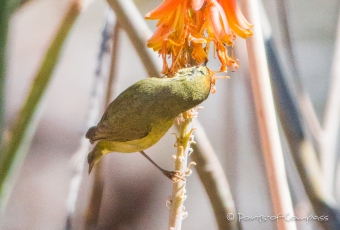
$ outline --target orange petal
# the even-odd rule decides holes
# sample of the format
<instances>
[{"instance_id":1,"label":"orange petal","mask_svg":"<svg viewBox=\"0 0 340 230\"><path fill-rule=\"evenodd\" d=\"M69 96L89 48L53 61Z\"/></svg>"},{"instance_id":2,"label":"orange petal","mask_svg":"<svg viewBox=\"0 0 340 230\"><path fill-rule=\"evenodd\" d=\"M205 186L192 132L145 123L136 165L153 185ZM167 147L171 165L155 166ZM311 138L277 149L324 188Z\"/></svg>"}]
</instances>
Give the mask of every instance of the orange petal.
<instances>
[{"instance_id":1,"label":"orange petal","mask_svg":"<svg viewBox=\"0 0 340 230\"><path fill-rule=\"evenodd\" d=\"M228 21L224 11L220 4L218 3L214 0L212 1L214 2L216 7L217 7L220 18L223 24L222 25L224 29L227 34L231 34L231 33L230 29L228 25Z\"/></svg>"},{"instance_id":2,"label":"orange petal","mask_svg":"<svg viewBox=\"0 0 340 230\"><path fill-rule=\"evenodd\" d=\"M237 25L235 24L231 24L230 27L233 32L240 37L244 38L248 38L247 37L252 35L253 34L251 30L249 29L245 29L241 28Z\"/></svg>"},{"instance_id":3,"label":"orange petal","mask_svg":"<svg viewBox=\"0 0 340 230\"><path fill-rule=\"evenodd\" d=\"M207 54L203 48L201 44L194 44L194 46L191 56L192 54L192 58L196 60L198 64L200 64L204 62L207 58Z\"/></svg>"},{"instance_id":4,"label":"orange petal","mask_svg":"<svg viewBox=\"0 0 340 230\"><path fill-rule=\"evenodd\" d=\"M162 47L162 52L161 52L163 63L163 68L161 72L161 73L166 74L167 74L169 70L168 65L166 59L166 42L163 42Z\"/></svg>"},{"instance_id":5,"label":"orange petal","mask_svg":"<svg viewBox=\"0 0 340 230\"><path fill-rule=\"evenodd\" d=\"M236 6L236 16L238 20L240 23L240 25L244 28L248 28L246 27L250 28L253 27L253 24L252 24L247 21L237 5Z\"/></svg>"},{"instance_id":6,"label":"orange petal","mask_svg":"<svg viewBox=\"0 0 340 230\"><path fill-rule=\"evenodd\" d=\"M204 15L206 19L206 23L202 26L206 26L209 34L210 36L215 38L220 42L226 43L228 45L232 45L234 40L233 35L230 29L227 24L227 22L223 23L223 19L220 14L220 12L217 6L213 4L209 4L204 11ZM226 28L222 27L224 23L226 23ZM227 29L227 33L226 31L225 29Z\"/></svg>"},{"instance_id":7,"label":"orange petal","mask_svg":"<svg viewBox=\"0 0 340 230\"><path fill-rule=\"evenodd\" d=\"M176 9L182 2L182 0L164 0L159 6L150 12L146 14L145 18L148 19L158 19L166 16Z\"/></svg>"},{"instance_id":8,"label":"orange petal","mask_svg":"<svg viewBox=\"0 0 340 230\"><path fill-rule=\"evenodd\" d=\"M168 29L170 28L161 26L159 27L158 27L152 36L152 37L147 41L151 43L163 38L164 35L168 33L167 32L170 30Z\"/></svg>"},{"instance_id":9,"label":"orange petal","mask_svg":"<svg viewBox=\"0 0 340 230\"><path fill-rule=\"evenodd\" d=\"M252 35L252 33L250 29L252 26L244 17L237 5L235 0L219 0L220 3L227 16L228 20L229 27L239 36L243 38L245 38Z\"/></svg>"},{"instance_id":10,"label":"orange petal","mask_svg":"<svg viewBox=\"0 0 340 230\"><path fill-rule=\"evenodd\" d=\"M190 17L190 20L192 20L191 24L190 22L190 27L195 28L195 30L199 32L204 22L204 18L202 10L194 12L193 13L192 17Z\"/></svg>"},{"instance_id":11,"label":"orange petal","mask_svg":"<svg viewBox=\"0 0 340 230\"><path fill-rule=\"evenodd\" d=\"M197 11L201 9L205 0L191 0L191 6L193 10Z\"/></svg>"},{"instance_id":12,"label":"orange petal","mask_svg":"<svg viewBox=\"0 0 340 230\"><path fill-rule=\"evenodd\" d=\"M225 34L225 33L221 24L217 7L213 5L209 5L204 11L204 15L208 23L208 25L207 25L216 38L222 38Z\"/></svg>"}]
</instances>

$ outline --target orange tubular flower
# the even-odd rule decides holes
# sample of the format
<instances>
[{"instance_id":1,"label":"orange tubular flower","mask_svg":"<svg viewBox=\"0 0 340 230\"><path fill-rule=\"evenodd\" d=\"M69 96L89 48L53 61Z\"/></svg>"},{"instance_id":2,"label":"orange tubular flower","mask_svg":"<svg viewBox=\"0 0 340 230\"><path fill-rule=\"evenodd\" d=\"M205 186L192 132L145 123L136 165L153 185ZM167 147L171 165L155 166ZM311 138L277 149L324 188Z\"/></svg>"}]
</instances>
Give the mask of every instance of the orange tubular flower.
<instances>
[{"instance_id":1,"label":"orange tubular flower","mask_svg":"<svg viewBox=\"0 0 340 230\"><path fill-rule=\"evenodd\" d=\"M236 3L236 0L218 0L227 16L227 17L229 21L229 26L235 34L243 38L245 38L252 35L252 31L250 29L252 26L244 17L240 10L239 9Z\"/></svg>"},{"instance_id":2,"label":"orange tubular flower","mask_svg":"<svg viewBox=\"0 0 340 230\"><path fill-rule=\"evenodd\" d=\"M228 54L227 46L233 46L236 35L245 38L252 35L252 31L250 29L252 26L243 16L238 7L235 0L164 0L158 7L146 15L146 19L158 19L157 29L153 36L148 40L148 46L161 55L163 59L163 68L162 73L171 75L181 68L191 65L193 60L199 65L207 61L209 52L210 42L213 42L216 53L221 63L220 71L227 71L228 67L233 71L238 68L238 60ZM171 66L169 69L167 59L169 56L171 59Z\"/></svg>"}]
</instances>

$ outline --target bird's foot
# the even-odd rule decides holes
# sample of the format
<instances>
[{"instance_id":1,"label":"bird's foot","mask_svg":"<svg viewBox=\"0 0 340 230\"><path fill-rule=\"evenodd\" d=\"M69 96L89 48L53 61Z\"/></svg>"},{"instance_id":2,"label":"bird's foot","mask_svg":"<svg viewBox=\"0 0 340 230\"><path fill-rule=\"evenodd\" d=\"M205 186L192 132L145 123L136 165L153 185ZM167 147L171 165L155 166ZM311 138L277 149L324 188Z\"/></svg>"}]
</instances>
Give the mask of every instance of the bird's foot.
<instances>
[{"instance_id":1,"label":"bird's foot","mask_svg":"<svg viewBox=\"0 0 340 230\"><path fill-rule=\"evenodd\" d=\"M177 170L174 171L162 170L162 173L167 177L172 180L173 183L175 183L179 181L179 180L186 181L186 180L182 175L181 177L181 172Z\"/></svg>"}]
</instances>

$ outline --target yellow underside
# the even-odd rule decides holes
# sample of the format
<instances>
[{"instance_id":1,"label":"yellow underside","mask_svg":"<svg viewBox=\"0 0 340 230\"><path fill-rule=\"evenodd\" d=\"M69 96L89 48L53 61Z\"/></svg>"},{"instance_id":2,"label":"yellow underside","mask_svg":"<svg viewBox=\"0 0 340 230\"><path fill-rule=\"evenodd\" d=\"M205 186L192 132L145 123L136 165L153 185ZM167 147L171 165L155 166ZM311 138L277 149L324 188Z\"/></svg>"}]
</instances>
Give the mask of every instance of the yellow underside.
<instances>
[{"instance_id":1,"label":"yellow underside","mask_svg":"<svg viewBox=\"0 0 340 230\"><path fill-rule=\"evenodd\" d=\"M103 155L112 152L130 153L137 152L144 150L150 147L158 142L165 134L169 129L173 123L173 122L172 118L171 120L157 124L154 124L150 133L145 137L144 138L131 141L122 142L114 141L99 141L96 147L101 149Z\"/></svg>"}]
</instances>

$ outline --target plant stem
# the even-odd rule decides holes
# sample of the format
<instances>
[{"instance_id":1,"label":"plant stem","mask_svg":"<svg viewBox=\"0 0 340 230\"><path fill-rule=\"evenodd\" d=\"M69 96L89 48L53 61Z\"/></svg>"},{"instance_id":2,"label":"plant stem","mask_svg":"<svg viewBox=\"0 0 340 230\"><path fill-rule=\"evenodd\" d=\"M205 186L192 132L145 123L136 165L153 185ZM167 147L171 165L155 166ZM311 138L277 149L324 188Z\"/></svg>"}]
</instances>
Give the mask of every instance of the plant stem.
<instances>
[{"instance_id":1,"label":"plant stem","mask_svg":"<svg viewBox=\"0 0 340 230\"><path fill-rule=\"evenodd\" d=\"M111 102L114 95L113 88L117 79L118 58L119 47L120 42L119 37L121 33L121 28L119 22L116 20L113 31L112 40L113 41L112 50L111 60L110 69L109 75L108 84L106 95L106 103L105 101L106 107L111 103Z\"/></svg>"},{"instance_id":2,"label":"plant stem","mask_svg":"<svg viewBox=\"0 0 340 230\"><path fill-rule=\"evenodd\" d=\"M195 168L205 188L212 206L218 226L220 230L234 230L241 229L240 223L237 220L237 213L228 182L223 169L212 146L208 140L203 128L198 122L194 122L195 129L195 140L197 143L193 144L193 152L190 156L191 158L197 165ZM229 215L236 218L234 220L228 219L227 216Z\"/></svg>"},{"instance_id":3,"label":"plant stem","mask_svg":"<svg viewBox=\"0 0 340 230\"><path fill-rule=\"evenodd\" d=\"M103 35L102 48L101 53L107 53L107 44L110 40L112 44L112 49L110 66L110 70L108 79L106 83L106 92L103 97L104 103L104 111L110 103L113 96L113 85L117 77L116 69L117 65L119 45L120 45L119 40L120 28L118 22L113 22L113 11L111 10L107 16L107 22L105 27L103 31ZM104 187L103 170L104 162L104 158L97 163L93 173L94 175L92 188L92 192L87 210L86 211L86 217L85 224L86 228L96 228L98 223L103 193ZM99 65L102 66L103 62ZM113 26L113 31L111 30ZM109 40L107 39L112 38Z\"/></svg>"},{"instance_id":4,"label":"plant stem","mask_svg":"<svg viewBox=\"0 0 340 230\"><path fill-rule=\"evenodd\" d=\"M104 28L103 35L103 39L98 57L97 66L90 94L91 95L87 117L86 126L87 130L89 128L100 119L104 105L105 97L103 94L106 84L106 80L103 74L101 74L105 55L109 49L108 42L109 37L106 34ZM73 174L71 179L67 203L67 217L64 228L65 230L69 230L73 229L73 219L81 185L87 154L90 148L90 142L86 139L84 135L80 142L78 149L74 152L72 157L74 160L72 167ZM85 229L92 229L96 228L99 212L101 203L102 187L101 168L98 173L97 169L97 175L100 175L99 180L95 180L90 200L87 209L83 215L85 216ZM108 18L106 26L111 25L111 12L108 12Z\"/></svg>"},{"instance_id":5,"label":"plant stem","mask_svg":"<svg viewBox=\"0 0 340 230\"><path fill-rule=\"evenodd\" d=\"M292 180L298 179L303 186L302 190L299 185L295 184L295 190L301 194L301 192L306 193L313 210L317 216L328 216L330 221L318 223L325 229L339 229L340 217L338 210L336 210L336 204L334 198L329 190L324 184L325 180L321 170L319 162L308 131L314 130L314 138L316 138L318 143L322 144L321 137L321 128L317 128L317 123L310 123L307 130L301 117L303 107L302 103L298 109L297 97L294 97L292 93L294 88L286 78L289 74L289 71L283 68L271 33L268 33L265 40L266 50L268 60L273 81L274 94L277 105L277 110L290 151L295 164L290 166L290 170L294 172L295 167L299 173ZM270 27L268 19L262 24ZM261 19L266 19L265 12L263 12ZM288 24L283 23L284 28ZM287 40L290 36L284 36ZM263 29L269 31L271 28ZM302 202L300 197L299 202ZM281 19L284 21L288 19ZM304 118L307 119L306 115Z\"/></svg>"},{"instance_id":6,"label":"plant stem","mask_svg":"<svg viewBox=\"0 0 340 230\"><path fill-rule=\"evenodd\" d=\"M17 5L17 1L3 0L1 0L0 3L0 143L1 141L4 128L5 104L5 81L6 73L7 61L6 54L7 48L8 26L10 19L11 14L13 9L13 5Z\"/></svg>"},{"instance_id":7,"label":"plant stem","mask_svg":"<svg viewBox=\"0 0 340 230\"><path fill-rule=\"evenodd\" d=\"M26 151L21 148L26 147L24 143L28 144L32 138L36 127L36 117L40 102L49 83L54 69L59 59L62 47L68 34L79 14L81 10L81 5L79 0L74 0L70 5L64 17L60 27L49 48L46 53L40 68L32 84L27 98L20 111L11 131L11 136L8 143L3 142L1 146L0 165L0 206L3 211L5 204L8 197L14 180L12 177L19 164L26 156Z\"/></svg>"},{"instance_id":8,"label":"plant stem","mask_svg":"<svg viewBox=\"0 0 340 230\"><path fill-rule=\"evenodd\" d=\"M311 100L304 87L301 78L294 53L292 41L290 34L291 27L290 26L291 24L289 20L289 2L285 0L277 0L277 12L279 21L281 24L280 31L280 35L282 38L282 42L286 56L285 60L289 69L285 70L290 74L287 74L287 79L290 75L295 78L289 80L294 83L291 86L292 91L296 96L298 104L299 105L302 118L304 119L308 129L312 135L312 136L318 143L322 132L321 126L317 117L313 106Z\"/></svg>"},{"instance_id":9,"label":"plant stem","mask_svg":"<svg viewBox=\"0 0 340 230\"><path fill-rule=\"evenodd\" d=\"M10 18L14 11L29 0L0 0L0 144L3 137L4 128L5 110L5 85L6 81L5 79L6 75L7 59L7 42L9 26Z\"/></svg>"},{"instance_id":10,"label":"plant stem","mask_svg":"<svg viewBox=\"0 0 340 230\"><path fill-rule=\"evenodd\" d=\"M99 161L93 171L94 175L92 187L91 195L89 199L89 203L85 214L85 228L88 229L95 229L97 226L99 218L100 210L102 202L102 199L104 187L104 182L102 174L103 174L103 161Z\"/></svg>"},{"instance_id":11,"label":"plant stem","mask_svg":"<svg viewBox=\"0 0 340 230\"><path fill-rule=\"evenodd\" d=\"M5 91L5 78L7 61L6 54L6 49L7 39L8 27L9 17L10 19L9 11L7 5L9 1L4 0L0 1L0 142L2 138L4 119L4 99L5 94L4 89Z\"/></svg>"},{"instance_id":12,"label":"plant stem","mask_svg":"<svg viewBox=\"0 0 340 230\"><path fill-rule=\"evenodd\" d=\"M190 146L192 135L192 120L191 116L190 111L186 111L183 115L184 121L180 124L179 131L179 136L176 143L177 145L177 152L175 162L175 171L179 171L181 176L185 176L187 172L187 164ZM186 192L185 188L186 184L186 181L179 180L174 182L170 204L169 221L169 230L181 230L182 221L187 214L185 211L184 202L186 198Z\"/></svg>"},{"instance_id":13,"label":"plant stem","mask_svg":"<svg viewBox=\"0 0 340 230\"><path fill-rule=\"evenodd\" d=\"M329 192L333 195L334 193L334 180L336 160L336 152L337 144L339 139L338 136L340 120L340 89L340 68L339 64L340 58L340 14L339 14L336 40L331 75L331 82L325 111L323 131L324 131L322 138L320 142L320 148L321 166L324 173L324 181L325 185Z\"/></svg>"},{"instance_id":14,"label":"plant stem","mask_svg":"<svg viewBox=\"0 0 340 230\"><path fill-rule=\"evenodd\" d=\"M274 106L273 98L264 46L259 9L257 1L249 0L244 0L244 2L246 17L257 26L254 27L254 35L246 40L248 52L249 62L253 92L259 128L260 131L265 162L273 207L275 214L290 215L294 215L290 193L287 181L283 156ZM296 226L294 221L285 221L285 219L279 219L277 223L278 230L290 229L295 230Z\"/></svg>"},{"instance_id":15,"label":"plant stem","mask_svg":"<svg viewBox=\"0 0 340 230\"><path fill-rule=\"evenodd\" d=\"M152 34L145 21L134 4L132 0L107 0L110 6L114 11L121 26L125 31L129 37L150 77L155 77L160 76L160 72L161 70L160 65L154 63L161 63L158 59L158 55L146 46L147 40Z\"/></svg>"}]
</instances>

